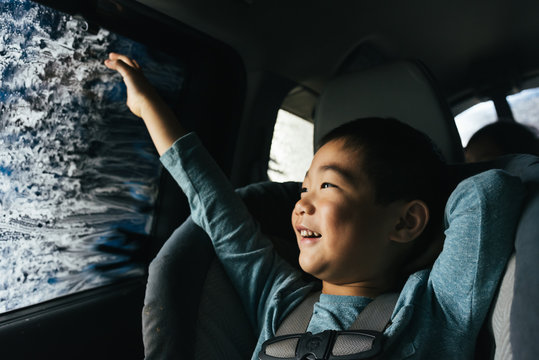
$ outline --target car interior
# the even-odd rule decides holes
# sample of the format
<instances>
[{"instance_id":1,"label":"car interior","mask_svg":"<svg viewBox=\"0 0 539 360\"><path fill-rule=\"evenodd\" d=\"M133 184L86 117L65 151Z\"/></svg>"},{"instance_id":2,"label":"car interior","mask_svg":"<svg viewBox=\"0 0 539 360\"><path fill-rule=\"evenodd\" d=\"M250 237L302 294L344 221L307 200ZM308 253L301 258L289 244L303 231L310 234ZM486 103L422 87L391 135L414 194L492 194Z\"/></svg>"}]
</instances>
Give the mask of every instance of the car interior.
<instances>
[{"instance_id":1,"label":"car interior","mask_svg":"<svg viewBox=\"0 0 539 360\"><path fill-rule=\"evenodd\" d=\"M499 121L516 121L506 96L539 86L539 22L539 3L530 0L477 2L453 1L382 2L270 2L257 0L185 1L165 0L96 0L77 2L62 0L12 0L11 4L37 4L84 21L91 36L103 29L146 45L150 54L162 52L182 65L183 87L167 100L187 129L196 133L235 187L264 232L269 233L279 254L296 266L298 251L288 216L299 195L301 178L277 183L268 176L273 133L279 111L284 110L312 124L313 134L306 140L313 145L330 130L347 121L367 116L394 117L430 135L450 164L450 182L454 187L463 179L488 169L499 168L521 178L528 191L515 236L515 249L477 342L476 359L535 359L539 354L539 310L539 280L535 258L539 255L539 157L524 154L510 155L487 162L464 164L463 142L454 118L475 104L490 100ZM184 195L169 174L162 170L156 183L157 197L151 208L151 227L146 233L126 235L136 249L100 246L101 252L128 251L130 261L141 265L143 272L0 313L0 359L141 359L146 354L173 353L177 359L249 359L257 340L237 296L215 256L208 236L189 219L189 208ZM144 346L143 333L166 331L175 335L158 343ZM159 300L171 305L164 314L152 305ZM291 140L306 137L297 132ZM142 317L143 310L155 316Z\"/></svg>"}]
</instances>

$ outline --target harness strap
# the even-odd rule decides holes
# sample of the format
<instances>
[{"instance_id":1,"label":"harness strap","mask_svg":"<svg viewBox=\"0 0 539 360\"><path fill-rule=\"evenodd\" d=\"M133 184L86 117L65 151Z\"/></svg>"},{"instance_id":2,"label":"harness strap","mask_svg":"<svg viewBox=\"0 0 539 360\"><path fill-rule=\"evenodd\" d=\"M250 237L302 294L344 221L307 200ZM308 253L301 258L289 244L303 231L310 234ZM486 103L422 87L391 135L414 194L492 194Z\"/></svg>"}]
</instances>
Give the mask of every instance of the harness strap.
<instances>
[{"instance_id":1,"label":"harness strap","mask_svg":"<svg viewBox=\"0 0 539 360\"><path fill-rule=\"evenodd\" d=\"M365 307L358 316L355 322L351 326L349 330L371 330L383 332L389 324L394 309L400 293L387 293L378 296Z\"/></svg>"},{"instance_id":2,"label":"harness strap","mask_svg":"<svg viewBox=\"0 0 539 360\"><path fill-rule=\"evenodd\" d=\"M378 296L363 309L349 329L350 330L366 330L379 332L381 334L391 322L391 316L399 296L399 293L387 293ZM338 335L333 346L333 354L343 356L349 354L354 354L367 352L374 347L375 338L367 336L360 336L349 334Z\"/></svg>"},{"instance_id":3,"label":"harness strap","mask_svg":"<svg viewBox=\"0 0 539 360\"><path fill-rule=\"evenodd\" d=\"M332 360L359 359L374 359L382 350L382 333L390 323L391 316L398 298L399 293L389 293L378 296L363 309L349 329L345 331L336 331L328 330L318 334L307 333L306 331L313 314L314 305L319 299L321 292L316 292L309 295L285 318L276 333L276 337L265 342L258 358L263 360L286 359L328 359Z\"/></svg>"},{"instance_id":4,"label":"harness strap","mask_svg":"<svg viewBox=\"0 0 539 360\"><path fill-rule=\"evenodd\" d=\"M353 324L350 326L349 330L372 330L382 332L386 328L390 321L391 316L399 296L399 293L387 293L378 296L365 307L360 313ZM277 330L275 336L303 333L307 331L308 326L312 317L315 303L320 299L321 290L310 294L285 318Z\"/></svg>"},{"instance_id":5,"label":"harness strap","mask_svg":"<svg viewBox=\"0 0 539 360\"><path fill-rule=\"evenodd\" d=\"M308 295L283 321L277 330L275 336L280 336L285 335L302 333L306 332L312 316L315 303L319 300L321 291L316 291Z\"/></svg>"}]
</instances>

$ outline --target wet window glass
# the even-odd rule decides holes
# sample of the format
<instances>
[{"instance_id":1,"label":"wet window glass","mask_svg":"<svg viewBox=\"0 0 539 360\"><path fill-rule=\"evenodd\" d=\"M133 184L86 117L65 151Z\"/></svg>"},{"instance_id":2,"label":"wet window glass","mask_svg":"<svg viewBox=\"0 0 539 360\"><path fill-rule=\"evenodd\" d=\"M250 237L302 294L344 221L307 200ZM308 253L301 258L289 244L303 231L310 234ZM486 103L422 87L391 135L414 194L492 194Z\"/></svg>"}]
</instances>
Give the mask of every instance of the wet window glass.
<instances>
[{"instance_id":1,"label":"wet window glass","mask_svg":"<svg viewBox=\"0 0 539 360\"><path fill-rule=\"evenodd\" d=\"M305 174L309 167L313 156L313 125L312 123L284 110L279 110L275 126L270 153L270 161L268 167L268 176L270 180L282 182L287 181L303 181Z\"/></svg>"},{"instance_id":2,"label":"wet window glass","mask_svg":"<svg viewBox=\"0 0 539 360\"><path fill-rule=\"evenodd\" d=\"M89 31L86 21L25 0L0 0L0 313L144 273L143 249L151 230L160 173L159 161L141 120L131 115L125 104L126 93L120 76L102 65L109 51L122 52L136 58L149 78L167 100L178 96L184 76L179 60L103 29Z\"/></svg>"}]
</instances>

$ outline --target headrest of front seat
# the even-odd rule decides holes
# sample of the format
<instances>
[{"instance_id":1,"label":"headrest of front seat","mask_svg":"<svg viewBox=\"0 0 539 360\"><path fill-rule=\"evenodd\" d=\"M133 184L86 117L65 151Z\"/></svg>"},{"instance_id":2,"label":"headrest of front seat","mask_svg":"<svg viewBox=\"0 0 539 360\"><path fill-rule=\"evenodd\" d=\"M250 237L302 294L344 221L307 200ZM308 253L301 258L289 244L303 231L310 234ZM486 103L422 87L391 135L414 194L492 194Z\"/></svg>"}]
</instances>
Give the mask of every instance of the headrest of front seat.
<instances>
[{"instance_id":1,"label":"headrest of front seat","mask_svg":"<svg viewBox=\"0 0 539 360\"><path fill-rule=\"evenodd\" d=\"M360 72L343 75L332 80L324 90L319 100L314 117L314 138L315 148L321 138L332 129L346 122L363 117L391 117L406 123L430 136L440 149L449 163L463 162L463 151L459 135L452 115L448 105L436 89L434 81L426 68L421 63L414 61L400 61L382 65Z\"/></svg>"}]
</instances>

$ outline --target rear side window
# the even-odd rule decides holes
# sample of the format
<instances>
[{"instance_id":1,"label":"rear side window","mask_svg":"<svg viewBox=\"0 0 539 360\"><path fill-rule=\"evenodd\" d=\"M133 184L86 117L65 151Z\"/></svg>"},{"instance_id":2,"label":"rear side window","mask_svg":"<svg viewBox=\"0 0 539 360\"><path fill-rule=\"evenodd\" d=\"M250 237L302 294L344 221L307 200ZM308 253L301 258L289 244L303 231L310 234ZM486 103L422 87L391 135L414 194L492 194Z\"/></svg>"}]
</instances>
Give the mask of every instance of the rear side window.
<instances>
[{"instance_id":1,"label":"rear side window","mask_svg":"<svg viewBox=\"0 0 539 360\"><path fill-rule=\"evenodd\" d=\"M469 140L473 134L483 127L489 124L497 121L497 114L493 101L486 101L475 105L462 112L455 117L455 121L461 140L463 148L467 145Z\"/></svg>"},{"instance_id":2,"label":"rear side window","mask_svg":"<svg viewBox=\"0 0 539 360\"><path fill-rule=\"evenodd\" d=\"M467 145L469 140L473 134L483 127L494 122L498 121L498 116L493 101L490 100L479 103L456 115L455 120L462 142L463 148ZM507 96L507 101L510 107L516 122L523 124L531 128L535 132L539 134L539 88L534 88L525 90L513 95Z\"/></svg>"},{"instance_id":3,"label":"rear side window","mask_svg":"<svg viewBox=\"0 0 539 360\"><path fill-rule=\"evenodd\" d=\"M125 104L126 93L120 76L105 68L103 62L109 51L123 52L137 59L152 82L166 98L177 98L182 85L183 71L178 60L104 29L90 32L85 21L26 0L2 0L0 4L0 269L0 313L109 283L125 277L143 274L144 268L141 258L141 247L152 226L153 208L157 195L160 172L159 161L141 120L131 115Z\"/></svg>"},{"instance_id":4,"label":"rear side window","mask_svg":"<svg viewBox=\"0 0 539 360\"><path fill-rule=\"evenodd\" d=\"M511 108L516 121L518 122L532 127L539 131L539 88L535 88L522 91L516 94L508 96L507 100Z\"/></svg>"},{"instance_id":5,"label":"rear side window","mask_svg":"<svg viewBox=\"0 0 539 360\"><path fill-rule=\"evenodd\" d=\"M281 109L278 113L273 135L270 153L270 161L268 165L268 176L270 180L279 182L290 181L303 181L305 174L309 167L313 156L313 124L291 113Z\"/></svg>"}]
</instances>

